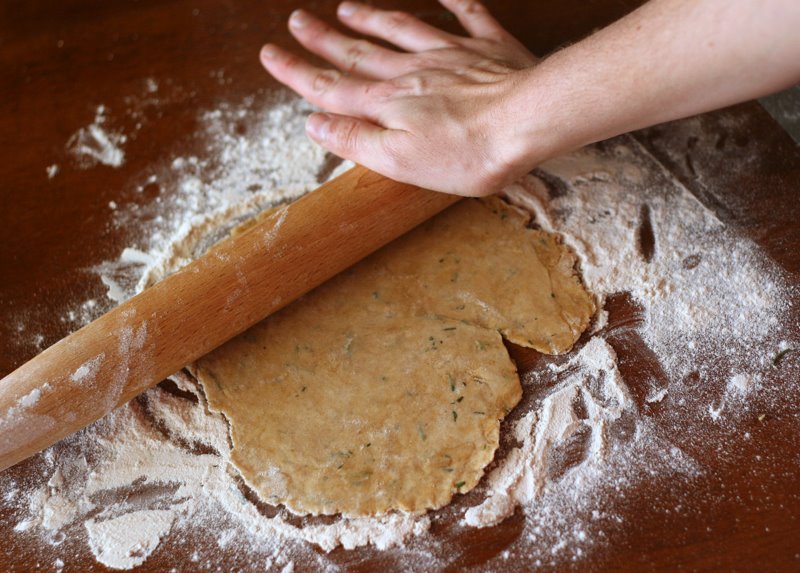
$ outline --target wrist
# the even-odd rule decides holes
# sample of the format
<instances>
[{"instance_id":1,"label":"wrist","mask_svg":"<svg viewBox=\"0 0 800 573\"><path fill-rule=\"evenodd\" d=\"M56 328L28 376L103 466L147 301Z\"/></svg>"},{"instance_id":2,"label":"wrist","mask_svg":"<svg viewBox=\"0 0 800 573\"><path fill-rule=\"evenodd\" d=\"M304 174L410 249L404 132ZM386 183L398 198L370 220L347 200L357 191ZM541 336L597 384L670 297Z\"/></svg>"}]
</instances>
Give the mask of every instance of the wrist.
<instances>
[{"instance_id":1,"label":"wrist","mask_svg":"<svg viewBox=\"0 0 800 573\"><path fill-rule=\"evenodd\" d=\"M508 176L505 183L513 182L547 160L570 150L575 137L559 115L559 101L554 90L554 86L547 76L547 70L540 68L545 64L541 64L515 72L509 78L509 96L505 100L502 115L506 119L504 149L505 155L503 159Z\"/></svg>"},{"instance_id":2,"label":"wrist","mask_svg":"<svg viewBox=\"0 0 800 573\"><path fill-rule=\"evenodd\" d=\"M557 67L548 59L535 66L515 73L513 93L507 104L506 114L513 122L509 129L512 153L508 161L520 174L525 173L547 160L580 147L591 142L591 138L586 132L589 122L585 120L582 124L575 119L581 116L576 109L571 109L577 104L577 94L570 94L566 86L565 78L560 78L550 70Z\"/></svg>"}]
</instances>

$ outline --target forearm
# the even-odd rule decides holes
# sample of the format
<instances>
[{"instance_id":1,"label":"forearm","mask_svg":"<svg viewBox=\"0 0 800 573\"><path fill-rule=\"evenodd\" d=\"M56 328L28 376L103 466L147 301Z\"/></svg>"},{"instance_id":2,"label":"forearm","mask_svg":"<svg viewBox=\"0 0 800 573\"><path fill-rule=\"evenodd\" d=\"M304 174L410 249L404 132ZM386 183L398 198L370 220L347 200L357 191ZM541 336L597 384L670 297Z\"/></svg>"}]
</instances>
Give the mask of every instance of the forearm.
<instances>
[{"instance_id":1,"label":"forearm","mask_svg":"<svg viewBox=\"0 0 800 573\"><path fill-rule=\"evenodd\" d=\"M531 111L525 132L527 160L534 163L584 145L632 130L714 109L776 91L800 81L800 2L793 0L653 0L633 13L581 42L559 51L525 74L519 97L512 105Z\"/></svg>"}]
</instances>

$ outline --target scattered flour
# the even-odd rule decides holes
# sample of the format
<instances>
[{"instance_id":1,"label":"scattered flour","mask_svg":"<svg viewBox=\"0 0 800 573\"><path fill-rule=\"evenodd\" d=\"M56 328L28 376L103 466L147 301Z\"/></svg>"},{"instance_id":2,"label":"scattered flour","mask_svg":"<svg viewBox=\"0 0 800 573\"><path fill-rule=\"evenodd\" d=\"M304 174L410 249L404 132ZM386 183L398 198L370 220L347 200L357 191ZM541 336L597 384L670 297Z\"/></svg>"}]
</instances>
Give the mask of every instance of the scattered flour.
<instances>
[{"instance_id":1,"label":"scattered flour","mask_svg":"<svg viewBox=\"0 0 800 573\"><path fill-rule=\"evenodd\" d=\"M243 220L268 207L295 199L351 166L349 162L341 163L308 140L305 134L305 117L313 108L299 100L280 102L266 108L247 97L239 106L223 103L217 109L201 113L199 117L204 156L176 156L151 173L144 174L135 189L143 192L149 185L168 190L148 206L129 209L119 208L115 211L116 223L120 227L141 229L133 239L136 244L125 249L118 260L101 264L96 269L114 300L123 300L191 261ZM141 219L149 220L149 225L142 226Z\"/></svg>"},{"instance_id":2,"label":"scattered flour","mask_svg":"<svg viewBox=\"0 0 800 573\"><path fill-rule=\"evenodd\" d=\"M654 403L661 402L668 393L667 389L663 388L663 389L653 392L645 398L646 402L650 403Z\"/></svg>"},{"instance_id":3,"label":"scattered flour","mask_svg":"<svg viewBox=\"0 0 800 573\"><path fill-rule=\"evenodd\" d=\"M779 339L787 299L780 275L765 266L756 246L728 230L630 137L554 160L505 191L508 199L534 212L538 225L559 234L579 254L584 281L602 304L625 292L638 308L635 325L619 325L607 310L600 310L590 335L571 356L534 371L523 381L528 399L511 431L511 446L480 486L478 502L457 501L443 512L455 512L463 527L486 527L499 523L520 507L526 516L522 537L501 559L522 558L534 565L584 559L598 538L597 523L616 519L612 501L637 483L660 476L691 481L703 468L671 440L720 421L724 412L740 412L765 383L760 372L772 363L768 353L749 355L741 350L770 343L779 353L798 345ZM227 421L208 409L202 391L188 374L177 373L169 385L156 387L76 436L46 451L45 479L16 492L5 502L22 508L15 530L24 535L36 532L56 548L68 532L84 531L89 549L104 566L123 570L143 564L164 539L194 528L217 532L218 547L245 546L259 565L292 572L296 563L311 563L316 570L338 570L338 565L306 544L329 550L369 546L399 552L420 569L439 569L451 558L428 532L437 515L413 516L396 513L379 518L331 519L304 518L257 503L231 464ZM226 103L199 116L204 153L172 157L134 182L137 193L158 187L159 194L150 204L114 204L114 218L119 227L139 229L118 259L95 267L114 302L122 301L193 260L244 219L268 207L294 199L345 168L307 140L303 126L310 106L292 98L264 104L251 97L236 105ZM658 358L659 368L638 400L621 373L615 348L626 328L634 330ZM109 165L122 165L124 136L105 134L77 155ZM664 418L676 424L665 433L646 416L646 408L675 406ZM90 380L98 365L92 360L74 372L74 380ZM99 307L72 310L68 320L85 323ZM654 245L650 254L643 252L642 229L646 218ZM708 361L687 359L711 354L719 358L699 371L691 369ZM141 333L130 332L121 343L133 348ZM696 384L696 380L728 380L724 387ZM102 131L105 109L100 107L93 126ZM71 139L89 137L94 132L89 125ZM146 84L148 94L160 92L154 79Z\"/></svg>"},{"instance_id":4,"label":"scattered flour","mask_svg":"<svg viewBox=\"0 0 800 573\"><path fill-rule=\"evenodd\" d=\"M89 544L98 561L109 567L129 569L142 564L158 545L162 537L168 533L172 525L174 513L163 510L146 510L129 512L120 516L101 521L90 519L85 523Z\"/></svg>"},{"instance_id":5,"label":"scattered flour","mask_svg":"<svg viewBox=\"0 0 800 573\"><path fill-rule=\"evenodd\" d=\"M111 300L117 303L124 302L128 298L123 289L114 279L106 275L101 275L101 280L107 288L107 297Z\"/></svg>"},{"instance_id":6,"label":"scattered flour","mask_svg":"<svg viewBox=\"0 0 800 573\"><path fill-rule=\"evenodd\" d=\"M94 167L97 163L117 168L123 165L125 156L122 147L127 141L127 136L119 132L108 129L106 114L107 110L104 105L99 105L96 109L94 121L87 126L79 129L69 138L66 146L67 150L74 158L78 166L84 169ZM58 165L47 167L48 178L54 177L58 171Z\"/></svg>"},{"instance_id":7,"label":"scattered flour","mask_svg":"<svg viewBox=\"0 0 800 573\"><path fill-rule=\"evenodd\" d=\"M709 404L708 408L708 412L713 421L717 421L722 415L723 411L727 406L735 404L740 406L751 392L755 390L761 377L759 374L738 373L731 376L726 385L724 393L717 403Z\"/></svg>"},{"instance_id":8,"label":"scattered flour","mask_svg":"<svg viewBox=\"0 0 800 573\"><path fill-rule=\"evenodd\" d=\"M569 371L568 376L543 399L540 406L524 415L513 430L514 436L522 445L511 450L498 468L489 475L487 498L481 504L466 511L465 522L478 528L495 525L512 514L518 505L527 506L538 498L546 486L554 455L559 445L565 444L583 429L588 430L583 435L587 441L585 466L580 469L586 472L589 464L603 464L608 443L607 429L628 410L632 410L634 405L616 365L616 354L607 342L599 337L594 337L567 363L550 371L553 376ZM584 410L585 416L579 416L578 410Z\"/></svg>"},{"instance_id":9,"label":"scattered flour","mask_svg":"<svg viewBox=\"0 0 800 573\"><path fill-rule=\"evenodd\" d=\"M570 194L550 200L547 187L541 179L530 177L522 194L511 193L537 212L537 220L543 227L564 234L566 241L581 255L583 276L591 290L603 298L615 293L628 292L644 307L644 335L649 346L661 359L670 378L679 379L689 374L692 362L685 354L696 355L730 339L759 344L776 329L786 304L780 281L766 280L762 253L748 241L732 236L713 215L679 185L671 185L662 173L644 171L640 162L644 153L631 138L627 145L618 145L613 157L601 156L595 151L587 150L549 162L543 168L550 177L556 177L572 190ZM656 252L650 261L644 257L635 238L645 218L651 220ZM643 192L624 194L620 192L619 178L644 186ZM734 355L736 349L720 347L712 349ZM742 356L746 365L750 356Z\"/></svg>"}]
</instances>

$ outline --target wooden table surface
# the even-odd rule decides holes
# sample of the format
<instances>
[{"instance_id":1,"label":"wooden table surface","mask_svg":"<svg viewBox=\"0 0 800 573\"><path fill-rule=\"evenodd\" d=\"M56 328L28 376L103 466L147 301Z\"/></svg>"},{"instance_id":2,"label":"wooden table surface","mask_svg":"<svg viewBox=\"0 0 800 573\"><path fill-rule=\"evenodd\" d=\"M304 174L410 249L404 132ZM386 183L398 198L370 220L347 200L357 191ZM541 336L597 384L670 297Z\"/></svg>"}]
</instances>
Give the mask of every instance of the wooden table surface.
<instances>
[{"instance_id":1,"label":"wooden table surface","mask_svg":"<svg viewBox=\"0 0 800 573\"><path fill-rule=\"evenodd\" d=\"M0 375L4 375L37 353L37 346L19 332L42 332L47 347L77 326L61 318L74 303L104 296L106 288L84 269L116 257L125 243L124 232L112 224L108 202L131 200L130 175L140 172L195 129L197 110L277 87L260 67L257 49L267 40L293 45L283 24L293 8L302 5L326 16L334 14L335 2L175 0L167 1L54 0L37 2L8 0L0 5L0 292ZM707 471L690 486L642 483L628 492L620 523L608 525L604 542L578 563L561 563L558 568L586 571L800 571L800 410L791 399L761 420L748 418L741 427L753 436L734 451L718 456L713 443L684 445L693 456L705 462ZM773 262L785 270L794 287L800 287L800 151L785 132L754 102L704 117L705 122L761 157L745 177L729 167L724 151L693 163L693 144L681 122L636 133L635 137L723 222L753 240ZM146 125L146 135L128 144L123 168L65 169L50 181L44 168L53 163L69 165L63 145L76 129L91 122L98 102L118 110L149 76L170 84L173 96L158 108L159 120ZM619 0L501 1L491 3L498 18L536 53L543 54L621 16L638 2ZM499 568L493 560L520 535L520 512L499 526L482 530L456 532L446 524L433 531L453 548L446 569ZM0 571L24 571L51 567L46 548L13 543L15 516L0 509ZM142 570L193 570L188 557L203 539L166 542L144 565ZM640 345L612 337L625 381L635 390L638 381L653 375ZM334 551L331 561L359 570L400 570L402 561L388 559L376 550ZM456 26L435 2L398 0L390 5L414 12L439 26ZM64 571L104 570L82 544L73 544ZM241 556L218 549L215 561L223 571L248 564ZM20 481L40 471L39 460L35 457L7 471ZM624 321L632 306L623 298L609 302L612 323ZM800 311L795 290L792 308L794 329L786 338L800 337ZM538 357L516 350L515 355L523 370L533 367ZM532 563L519 562L503 565L512 570L532 570ZM798 384L796 367L774 375L794 377L786 382ZM660 510L673 504L684 506L680 516ZM124 118L119 126L127 133L134 131ZM752 464L757 453L771 463Z\"/></svg>"}]
</instances>

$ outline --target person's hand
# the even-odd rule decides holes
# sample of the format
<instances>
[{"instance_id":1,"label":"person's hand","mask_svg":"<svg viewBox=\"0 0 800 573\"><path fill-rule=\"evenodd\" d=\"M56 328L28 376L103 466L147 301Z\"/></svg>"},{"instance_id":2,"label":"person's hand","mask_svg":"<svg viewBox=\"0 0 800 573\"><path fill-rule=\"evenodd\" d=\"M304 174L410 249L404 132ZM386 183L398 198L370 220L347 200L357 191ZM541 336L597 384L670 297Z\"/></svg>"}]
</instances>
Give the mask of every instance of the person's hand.
<instances>
[{"instance_id":1,"label":"person's hand","mask_svg":"<svg viewBox=\"0 0 800 573\"><path fill-rule=\"evenodd\" d=\"M444 32L402 12L389 12L353 2L343 2L338 9L338 19L355 31L391 42L401 50L388 49L370 42L347 37L305 11L296 10L288 21L291 32L305 48L330 62L337 69L322 69L274 45L263 46L261 53L262 64L275 78L327 112L311 114L307 123L308 136L332 153L363 165L396 180L436 190L463 195L488 195L526 172L532 166L522 132L516 127L521 115L531 111L515 97L522 71L535 65L537 59L501 26L479 2L472 0L440 0L456 17L471 37L463 37Z\"/></svg>"}]
</instances>

